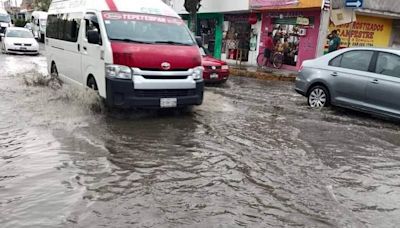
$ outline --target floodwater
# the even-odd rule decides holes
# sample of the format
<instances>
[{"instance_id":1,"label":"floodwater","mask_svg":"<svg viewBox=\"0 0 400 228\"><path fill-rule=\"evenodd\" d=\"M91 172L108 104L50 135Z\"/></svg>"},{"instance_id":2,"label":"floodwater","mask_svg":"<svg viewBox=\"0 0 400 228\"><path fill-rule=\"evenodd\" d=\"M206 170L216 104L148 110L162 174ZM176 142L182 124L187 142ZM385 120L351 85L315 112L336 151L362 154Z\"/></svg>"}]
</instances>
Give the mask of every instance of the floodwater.
<instances>
[{"instance_id":1,"label":"floodwater","mask_svg":"<svg viewBox=\"0 0 400 228\"><path fill-rule=\"evenodd\" d=\"M400 143L399 123L336 108L319 111L310 110L306 105L305 99L294 93L292 83L270 82L234 77L225 85L207 88L204 105L185 112L147 111L126 112L104 110L93 93L66 85L61 88L55 85L45 83L45 60L43 56L33 57L0 55L0 121L0 227L17 227L398 227L400 223Z\"/></svg>"}]
</instances>

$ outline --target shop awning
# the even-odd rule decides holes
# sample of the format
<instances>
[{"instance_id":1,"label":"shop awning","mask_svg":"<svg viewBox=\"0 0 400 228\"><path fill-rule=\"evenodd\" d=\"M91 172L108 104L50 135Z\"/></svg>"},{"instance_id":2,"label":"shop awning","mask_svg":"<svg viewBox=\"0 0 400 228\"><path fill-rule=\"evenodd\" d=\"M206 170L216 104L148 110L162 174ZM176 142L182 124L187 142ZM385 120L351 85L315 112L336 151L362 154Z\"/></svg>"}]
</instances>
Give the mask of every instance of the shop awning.
<instances>
[{"instance_id":1,"label":"shop awning","mask_svg":"<svg viewBox=\"0 0 400 228\"><path fill-rule=\"evenodd\" d=\"M298 4L289 5L285 6L280 5L274 6L262 7L252 8L250 4L251 10L257 11L261 11L280 10L298 9L317 8L321 8L322 4L322 0L300 0ZM269 0L264 0L267 1Z\"/></svg>"}]
</instances>

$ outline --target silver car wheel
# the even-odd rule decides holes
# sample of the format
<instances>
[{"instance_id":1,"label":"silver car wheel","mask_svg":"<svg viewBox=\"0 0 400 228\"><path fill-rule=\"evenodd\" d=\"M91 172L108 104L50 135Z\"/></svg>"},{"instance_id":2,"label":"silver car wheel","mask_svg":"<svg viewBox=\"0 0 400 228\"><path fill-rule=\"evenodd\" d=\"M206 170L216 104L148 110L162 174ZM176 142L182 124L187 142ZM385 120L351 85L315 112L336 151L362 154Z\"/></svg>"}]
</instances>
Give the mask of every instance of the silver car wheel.
<instances>
[{"instance_id":1,"label":"silver car wheel","mask_svg":"<svg viewBox=\"0 0 400 228\"><path fill-rule=\"evenodd\" d=\"M316 88L310 93L309 98L309 103L312 108L321 108L325 107L325 106L327 102L327 96L324 90L320 88Z\"/></svg>"}]
</instances>

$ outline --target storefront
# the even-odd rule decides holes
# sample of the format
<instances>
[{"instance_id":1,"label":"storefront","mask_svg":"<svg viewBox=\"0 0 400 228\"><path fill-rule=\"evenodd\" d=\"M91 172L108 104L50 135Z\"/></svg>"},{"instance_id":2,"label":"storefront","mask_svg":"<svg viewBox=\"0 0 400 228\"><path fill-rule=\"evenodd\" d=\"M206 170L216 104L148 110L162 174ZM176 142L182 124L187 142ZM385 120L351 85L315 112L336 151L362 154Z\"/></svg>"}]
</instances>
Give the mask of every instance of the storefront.
<instances>
[{"instance_id":1,"label":"storefront","mask_svg":"<svg viewBox=\"0 0 400 228\"><path fill-rule=\"evenodd\" d=\"M314 58L317 50L316 44L318 41L320 22L320 10L296 10L294 11L272 11L263 13L262 20L262 34L261 41L265 40L269 32L272 32L274 41L275 51L283 52L284 58L284 62L283 69L296 70L300 68L303 61ZM260 44L260 53L264 52L263 43L262 41Z\"/></svg>"},{"instance_id":2,"label":"storefront","mask_svg":"<svg viewBox=\"0 0 400 228\"><path fill-rule=\"evenodd\" d=\"M223 18L224 20L223 14L217 13L203 13L197 15L197 27L196 36L201 37L203 42L204 48L206 48L210 54L216 58L221 59L222 41L222 34ZM189 15L182 15L183 20L187 22L188 26L190 23L190 19Z\"/></svg>"},{"instance_id":3,"label":"storefront","mask_svg":"<svg viewBox=\"0 0 400 228\"><path fill-rule=\"evenodd\" d=\"M395 42L392 36L393 26L393 21L392 19L376 17L361 15L356 15L356 21L353 25L353 30L351 30L351 23L335 26L332 22L329 27L329 31L337 30L340 38L341 38L341 48L352 47L356 46L359 47L387 47L391 46ZM328 51L328 40L326 43L325 50ZM350 46L349 43L349 38L350 40Z\"/></svg>"},{"instance_id":4,"label":"storefront","mask_svg":"<svg viewBox=\"0 0 400 228\"><path fill-rule=\"evenodd\" d=\"M247 62L249 59L250 44L251 34L251 26L249 23L249 14L242 14L238 15L224 15L223 37L222 46L222 51L225 55L227 60L239 60Z\"/></svg>"}]
</instances>

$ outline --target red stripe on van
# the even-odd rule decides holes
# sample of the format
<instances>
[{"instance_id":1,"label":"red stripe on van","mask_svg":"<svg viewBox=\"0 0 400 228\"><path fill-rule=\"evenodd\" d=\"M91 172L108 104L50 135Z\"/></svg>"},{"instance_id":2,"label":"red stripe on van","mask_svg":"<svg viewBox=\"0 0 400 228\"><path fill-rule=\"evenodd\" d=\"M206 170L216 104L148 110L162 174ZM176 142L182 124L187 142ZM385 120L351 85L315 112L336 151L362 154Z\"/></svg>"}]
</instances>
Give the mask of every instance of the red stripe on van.
<instances>
[{"instance_id":1,"label":"red stripe on van","mask_svg":"<svg viewBox=\"0 0 400 228\"><path fill-rule=\"evenodd\" d=\"M114 0L106 0L106 2L108 6L111 11L118 11L118 10L114 2Z\"/></svg>"}]
</instances>

